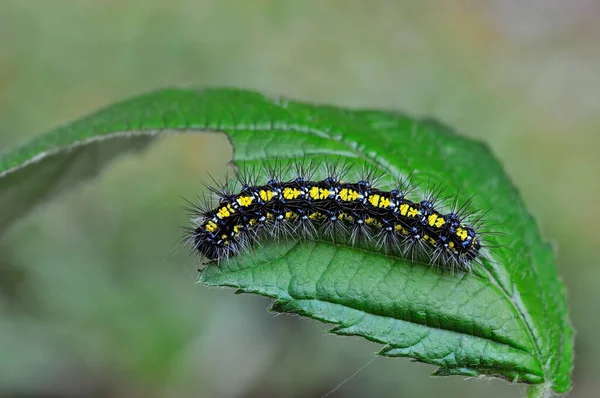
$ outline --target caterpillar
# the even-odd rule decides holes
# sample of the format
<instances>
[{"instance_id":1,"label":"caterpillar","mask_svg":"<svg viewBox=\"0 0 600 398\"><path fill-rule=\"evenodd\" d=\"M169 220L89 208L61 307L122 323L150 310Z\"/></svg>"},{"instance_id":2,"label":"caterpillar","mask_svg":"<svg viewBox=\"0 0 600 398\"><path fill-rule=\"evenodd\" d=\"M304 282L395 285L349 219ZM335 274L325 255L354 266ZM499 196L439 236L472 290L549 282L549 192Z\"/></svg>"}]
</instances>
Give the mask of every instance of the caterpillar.
<instances>
[{"instance_id":1,"label":"caterpillar","mask_svg":"<svg viewBox=\"0 0 600 398\"><path fill-rule=\"evenodd\" d=\"M389 191L377 184L385 173L376 171L376 167L364 168L359 178L354 181L344 181L351 167L337 163L325 165L325 178L314 179L315 172L321 169L312 163L306 167L303 162L296 163L292 173L289 166L264 166L264 170L245 170L238 172L233 180L237 190L226 184L206 185L218 197L218 205L212 206L211 202L204 200L191 206L193 226L187 228L186 239L194 250L204 257L218 262L249 250L257 243L265 239L311 239L326 237L335 242L344 242L353 246L364 243L388 254L449 268L470 271L473 262L481 262L483 245L482 232L477 231L482 222L481 216L469 225L474 213L467 212L468 202L460 206L455 199L449 211L443 212L439 206L449 198L440 199L440 188L431 189L418 202L408 198L415 189L409 178L401 180ZM268 179L260 185L258 175L269 175Z\"/></svg>"}]
</instances>

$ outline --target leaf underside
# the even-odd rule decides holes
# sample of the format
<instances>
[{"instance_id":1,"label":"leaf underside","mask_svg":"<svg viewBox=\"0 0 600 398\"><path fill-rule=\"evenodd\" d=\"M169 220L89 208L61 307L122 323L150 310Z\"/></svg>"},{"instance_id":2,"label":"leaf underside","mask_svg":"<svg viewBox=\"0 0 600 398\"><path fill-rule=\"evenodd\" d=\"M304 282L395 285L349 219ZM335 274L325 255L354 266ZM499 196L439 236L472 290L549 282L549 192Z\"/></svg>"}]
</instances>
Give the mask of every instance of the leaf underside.
<instances>
[{"instance_id":1,"label":"leaf underside","mask_svg":"<svg viewBox=\"0 0 600 398\"><path fill-rule=\"evenodd\" d=\"M558 393L569 391L573 349L572 332L568 318L564 288L557 275L555 257L550 245L542 240L538 228L500 164L483 144L466 138L435 122L418 120L397 113L368 110L352 110L303 103L237 89L166 89L143 95L109 107L80 120L54 130L0 158L0 224L4 228L42 200L98 172L116 155L146 146L159 133L219 131L227 134L234 148L234 164L254 167L276 159L283 165L303 157L321 160L341 159L360 168L366 163L400 177L412 173L416 183L441 183L448 194L456 195L461 204L471 199L468 210L487 209L486 222L501 234L488 236L487 243L492 246L482 266L476 266L474 273L451 273L444 270L336 242L322 241L287 241L267 243L247 254L216 265L208 265L199 277L202 284L234 287L242 291L274 298L273 311L291 312L334 324L333 334L358 335L384 345L381 355L408 357L438 366L437 375L495 376L518 382L539 384Z\"/></svg>"}]
</instances>

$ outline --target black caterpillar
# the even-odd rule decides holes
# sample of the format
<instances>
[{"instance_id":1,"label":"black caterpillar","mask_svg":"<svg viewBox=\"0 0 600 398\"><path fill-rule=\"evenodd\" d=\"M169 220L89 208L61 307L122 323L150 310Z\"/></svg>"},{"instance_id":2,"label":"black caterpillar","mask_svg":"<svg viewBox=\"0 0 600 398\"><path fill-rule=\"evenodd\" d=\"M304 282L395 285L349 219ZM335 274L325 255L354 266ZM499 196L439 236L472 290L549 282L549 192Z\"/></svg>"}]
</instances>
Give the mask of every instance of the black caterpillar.
<instances>
[{"instance_id":1,"label":"black caterpillar","mask_svg":"<svg viewBox=\"0 0 600 398\"><path fill-rule=\"evenodd\" d=\"M363 178L356 182L343 182L343 177L349 171L347 167L329 167L328 177L321 180L312 180L315 168L311 166L307 169L302 168L291 178L281 178L285 173L275 167L269 170L272 177L263 185L257 185L256 173L239 173L237 179L242 188L236 193L224 186L208 188L218 196L219 204L213 208L206 203L192 206L195 226L188 229L187 237L195 250L208 259L220 261L250 249L259 240L273 238L312 238L328 235L335 241L343 241L353 245L362 240L373 244L379 249L397 256L452 268L469 270L473 261L480 262L482 245L481 234L476 231L481 219L468 226L465 220L473 214L466 214L466 204L459 208L456 201L449 212L443 213L437 208L439 194L432 193L418 203L406 198L412 189L403 189L404 183L395 189L387 191L376 187L378 178L373 178L374 172L363 173Z\"/></svg>"}]
</instances>

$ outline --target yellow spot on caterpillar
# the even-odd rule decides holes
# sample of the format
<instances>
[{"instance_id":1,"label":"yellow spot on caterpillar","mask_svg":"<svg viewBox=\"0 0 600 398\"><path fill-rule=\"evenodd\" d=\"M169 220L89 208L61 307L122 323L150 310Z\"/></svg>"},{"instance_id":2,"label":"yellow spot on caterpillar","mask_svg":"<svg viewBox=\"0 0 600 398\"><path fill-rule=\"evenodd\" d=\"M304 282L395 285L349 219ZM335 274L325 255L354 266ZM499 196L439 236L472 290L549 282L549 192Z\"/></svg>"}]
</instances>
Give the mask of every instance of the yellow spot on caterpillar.
<instances>
[{"instance_id":1,"label":"yellow spot on caterpillar","mask_svg":"<svg viewBox=\"0 0 600 398\"><path fill-rule=\"evenodd\" d=\"M391 200L388 198L382 197L379 202L379 205L377 205L381 208L389 208L391 204Z\"/></svg>"},{"instance_id":2,"label":"yellow spot on caterpillar","mask_svg":"<svg viewBox=\"0 0 600 398\"><path fill-rule=\"evenodd\" d=\"M433 214L428 217L428 222L430 226L434 226L438 217L436 214Z\"/></svg>"},{"instance_id":3,"label":"yellow spot on caterpillar","mask_svg":"<svg viewBox=\"0 0 600 398\"><path fill-rule=\"evenodd\" d=\"M230 205L232 204L228 204L227 206L227 210L228 209L230 213L235 213L235 209Z\"/></svg>"},{"instance_id":4,"label":"yellow spot on caterpillar","mask_svg":"<svg viewBox=\"0 0 600 398\"><path fill-rule=\"evenodd\" d=\"M217 224L212 221L210 221L206 224L205 229L207 231L212 232L217 229Z\"/></svg>"},{"instance_id":5,"label":"yellow spot on caterpillar","mask_svg":"<svg viewBox=\"0 0 600 398\"><path fill-rule=\"evenodd\" d=\"M419 214L419 212L416 208L412 207L407 204L401 204L400 207L400 212L403 216L414 217Z\"/></svg>"},{"instance_id":6,"label":"yellow spot on caterpillar","mask_svg":"<svg viewBox=\"0 0 600 398\"><path fill-rule=\"evenodd\" d=\"M453 245L450 249L452 253L457 254L458 254L458 251Z\"/></svg>"},{"instance_id":7,"label":"yellow spot on caterpillar","mask_svg":"<svg viewBox=\"0 0 600 398\"><path fill-rule=\"evenodd\" d=\"M238 234L243 227L242 225L235 225L233 229L236 234Z\"/></svg>"},{"instance_id":8,"label":"yellow spot on caterpillar","mask_svg":"<svg viewBox=\"0 0 600 398\"><path fill-rule=\"evenodd\" d=\"M257 220L255 219L250 219L249 221L249 225L252 226L254 226L257 222Z\"/></svg>"},{"instance_id":9,"label":"yellow spot on caterpillar","mask_svg":"<svg viewBox=\"0 0 600 398\"><path fill-rule=\"evenodd\" d=\"M313 219L312 220L316 219L320 219L324 217L322 213L318 212L315 212L309 215L309 219Z\"/></svg>"},{"instance_id":10,"label":"yellow spot on caterpillar","mask_svg":"<svg viewBox=\"0 0 600 398\"><path fill-rule=\"evenodd\" d=\"M221 237L221 239L225 240L226 238L227 240L227 235L225 234L224 233Z\"/></svg>"},{"instance_id":11,"label":"yellow spot on caterpillar","mask_svg":"<svg viewBox=\"0 0 600 398\"><path fill-rule=\"evenodd\" d=\"M435 239L434 239L428 235L424 235L421 239L422 241L430 243L434 245L435 245Z\"/></svg>"},{"instance_id":12,"label":"yellow spot on caterpillar","mask_svg":"<svg viewBox=\"0 0 600 398\"><path fill-rule=\"evenodd\" d=\"M319 200L327 199L331 194L331 191L327 189L321 188L315 186L310 189L309 194L312 199Z\"/></svg>"},{"instance_id":13,"label":"yellow spot on caterpillar","mask_svg":"<svg viewBox=\"0 0 600 398\"><path fill-rule=\"evenodd\" d=\"M400 207L400 211L401 215L406 216L407 212L409 208L409 205L407 204L401 204Z\"/></svg>"},{"instance_id":14,"label":"yellow spot on caterpillar","mask_svg":"<svg viewBox=\"0 0 600 398\"><path fill-rule=\"evenodd\" d=\"M428 235L426 235L421 238L422 241L430 243L433 245L435 245L435 239Z\"/></svg>"},{"instance_id":15,"label":"yellow spot on caterpillar","mask_svg":"<svg viewBox=\"0 0 600 398\"><path fill-rule=\"evenodd\" d=\"M344 188L340 191L339 196L340 194L340 199L344 201L354 201L358 199L359 195L357 191L346 188Z\"/></svg>"},{"instance_id":16,"label":"yellow spot on caterpillar","mask_svg":"<svg viewBox=\"0 0 600 398\"><path fill-rule=\"evenodd\" d=\"M341 213L338 215L338 219L341 220L351 221L350 222L354 219L353 218L351 215L345 213Z\"/></svg>"},{"instance_id":17,"label":"yellow spot on caterpillar","mask_svg":"<svg viewBox=\"0 0 600 398\"><path fill-rule=\"evenodd\" d=\"M272 199L276 192L272 191L261 190L260 192L259 190L259 195L262 200L266 202L272 200Z\"/></svg>"},{"instance_id":18,"label":"yellow spot on caterpillar","mask_svg":"<svg viewBox=\"0 0 600 398\"><path fill-rule=\"evenodd\" d=\"M340 199L344 201L348 201L348 194L349 190L346 188L342 188L339 193Z\"/></svg>"},{"instance_id":19,"label":"yellow spot on caterpillar","mask_svg":"<svg viewBox=\"0 0 600 398\"><path fill-rule=\"evenodd\" d=\"M378 206L380 198L380 195L376 194L375 194L368 196L368 201L374 206Z\"/></svg>"},{"instance_id":20,"label":"yellow spot on caterpillar","mask_svg":"<svg viewBox=\"0 0 600 398\"><path fill-rule=\"evenodd\" d=\"M271 213L267 213L266 216L267 220L268 218L269 220L274 218L274 215Z\"/></svg>"},{"instance_id":21,"label":"yellow spot on caterpillar","mask_svg":"<svg viewBox=\"0 0 600 398\"><path fill-rule=\"evenodd\" d=\"M221 218L222 219L230 216L231 213L230 212L226 207L223 207L219 209L217 213L217 217Z\"/></svg>"},{"instance_id":22,"label":"yellow spot on caterpillar","mask_svg":"<svg viewBox=\"0 0 600 398\"><path fill-rule=\"evenodd\" d=\"M315 186L310 189L309 194L312 199L318 199L319 195L318 196L319 191L318 187Z\"/></svg>"},{"instance_id":23,"label":"yellow spot on caterpillar","mask_svg":"<svg viewBox=\"0 0 600 398\"><path fill-rule=\"evenodd\" d=\"M408 233L408 231L401 225L396 225L395 227L396 231L398 231L403 235L407 235Z\"/></svg>"},{"instance_id":24,"label":"yellow spot on caterpillar","mask_svg":"<svg viewBox=\"0 0 600 398\"><path fill-rule=\"evenodd\" d=\"M444 219L441 217L439 217L436 222L435 226L438 228L440 228L446 223L445 219Z\"/></svg>"},{"instance_id":25,"label":"yellow spot on caterpillar","mask_svg":"<svg viewBox=\"0 0 600 398\"><path fill-rule=\"evenodd\" d=\"M251 205L254 199L252 196L242 196L237 199L237 201L241 207L247 207Z\"/></svg>"},{"instance_id":26,"label":"yellow spot on caterpillar","mask_svg":"<svg viewBox=\"0 0 600 398\"><path fill-rule=\"evenodd\" d=\"M467 231L463 228L457 228L456 232L455 234L463 241L467 239L468 235Z\"/></svg>"},{"instance_id":27,"label":"yellow spot on caterpillar","mask_svg":"<svg viewBox=\"0 0 600 398\"><path fill-rule=\"evenodd\" d=\"M376 226L377 227L381 227L382 224L375 218L369 217L365 219L365 224L370 225Z\"/></svg>"},{"instance_id":28,"label":"yellow spot on caterpillar","mask_svg":"<svg viewBox=\"0 0 600 398\"><path fill-rule=\"evenodd\" d=\"M448 246L451 248L454 248L455 244L454 246L454 242L449 242Z\"/></svg>"},{"instance_id":29,"label":"yellow spot on caterpillar","mask_svg":"<svg viewBox=\"0 0 600 398\"><path fill-rule=\"evenodd\" d=\"M428 217L428 222L430 226L436 226L434 227L439 228L441 227L445 224L445 220L441 217L436 214L433 214Z\"/></svg>"},{"instance_id":30,"label":"yellow spot on caterpillar","mask_svg":"<svg viewBox=\"0 0 600 398\"><path fill-rule=\"evenodd\" d=\"M301 191L296 188L284 188L283 193L283 197L288 200L296 199L300 195Z\"/></svg>"},{"instance_id":31,"label":"yellow spot on caterpillar","mask_svg":"<svg viewBox=\"0 0 600 398\"><path fill-rule=\"evenodd\" d=\"M290 211L289 211L285 213L285 218L288 219L295 219L299 216L298 215Z\"/></svg>"}]
</instances>

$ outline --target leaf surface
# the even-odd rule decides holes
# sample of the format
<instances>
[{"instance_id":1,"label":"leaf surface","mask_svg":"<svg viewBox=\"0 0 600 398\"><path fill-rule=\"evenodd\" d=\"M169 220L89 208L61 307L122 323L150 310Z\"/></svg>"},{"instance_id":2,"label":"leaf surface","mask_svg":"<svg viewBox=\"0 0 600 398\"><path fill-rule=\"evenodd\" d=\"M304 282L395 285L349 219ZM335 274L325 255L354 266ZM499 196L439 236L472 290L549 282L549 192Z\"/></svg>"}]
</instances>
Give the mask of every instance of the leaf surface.
<instances>
[{"instance_id":1,"label":"leaf surface","mask_svg":"<svg viewBox=\"0 0 600 398\"><path fill-rule=\"evenodd\" d=\"M558 279L553 249L541 237L536 224L500 164L483 144L466 138L435 122L410 118L399 113L369 110L351 110L303 103L236 89L164 89L111 106L73 123L54 130L0 158L0 226L5 227L43 199L99 172L114 156L146 146L159 133L221 131L227 134L234 148L234 163L252 166L276 159L284 164L305 156L320 160L341 159L361 167L366 161L402 177L412 172L417 183L441 183L450 194L456 194L460 203L469 201L469 210L486 209L486 221L505 236L489 236L488 244L501 246L490 251L483 266L477 266L472 274L454 273L344 244L325 241L287 241L266 243L249 255L239 256L218 266L209 265L200 276L201 284L225 286L274 298L273 310L295 313L337 325L331 331L343 335L358 335L384 345L382 355L409 357L438 366L437 375L497 376L513 381L537 384L536 391L569 391L573 345L563 283Z\"/></svg>"}]
</instances>

